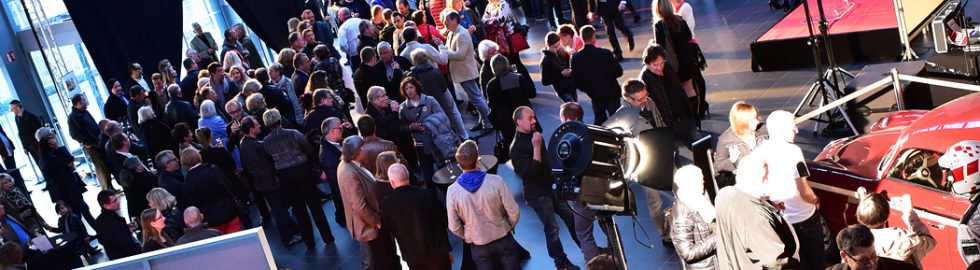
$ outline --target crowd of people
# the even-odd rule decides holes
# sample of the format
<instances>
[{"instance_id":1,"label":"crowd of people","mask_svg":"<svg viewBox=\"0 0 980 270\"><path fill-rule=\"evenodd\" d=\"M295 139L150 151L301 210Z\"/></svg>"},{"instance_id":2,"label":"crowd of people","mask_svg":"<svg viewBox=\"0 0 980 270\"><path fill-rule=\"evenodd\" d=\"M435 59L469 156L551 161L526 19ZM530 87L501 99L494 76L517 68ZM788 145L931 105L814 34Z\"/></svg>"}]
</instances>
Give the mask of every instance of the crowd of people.
<instances>
[{"instance_id":1,"label":"crowd of people","mask_svg":"<svg viewBox=\"0 0 980 270\"><path fill-rule=\"evenodd\" d=\"M479 163L478 140L488 134L500 134L494 152L500 164L510 161L523 186L523 199L543 225L547 252L557 269L580 269L569 260L559 233L564 226L592 269L611 269L616 266L608 248L600 247L593 235L596 213L583 203L561 200L556 193L546 145L531 100L539 93L518 54L527 48L521 5L505 0L372 1L337 1L324 10L305 10L289 21L289 46L279 51L272 64L264 62L242 23L225 30L221 46L196 23L181 78L168 60L159 61L156 72L146 78L142 64L130 63L128 78L107 80L110 93L103 106L103 120L97 122L83 93L72 96L68 136L79 143L94 167L101 190L96 198L101 210L95 218L82 197L86 185L75 171L74 158L49 127L15 101L11 103L25 148L40 165L52 201L60 217L55 228L38 215L19 174L0 174L0 215L4 240L18 245L0 245L0 254L10 250L29 256L27 240L44 231L76 234L75 253L90 256L100 252L87 241L96 238L110 260L273 223L283 246L302 243L311 249L335 241L322 202L333 200L333 219L359 243L364 269L400 269L402 260L412 269L449 269L453 262L447 231L463 239L462 269L517 269L531 255L512 235L522 214L511 190L492 168ZM668 128L676 133L675 191L669 192L643 187L651 218L665 248L675 249L685 269L753 269L774 268L825 269L824 235L817 210L820 201L796 166L804 157L793 141L796 131L791 113L774 111L763 125L757 107L737 101L729 116L731 127L720 136L714 160L722 188L714 202L705 194L702 171L692 164L691 144L699 138L700 120L707 110L700 71L705 66L693 33L694 19L690 5L680 0L654 1L655 39L643 49L642 74L621 84L623 53L616 36L617 27L627 39L630 51L636 44L620 10L633 7L629 3L597 0L595 4L572 1L572 25L558 13L536 6L525 6L532 17L551 16L553 31L545 34L540 65L542 85L551 86L563 103L558 114L562 122L584 121L578 90L590 97L595 124L620 125L632 136L650 128ZM833 269L864 269L868 265L915 268L936 243L914 212L906 212L906 227L887 227L888 203L880 194L865 194L858 209L859 224L847 228L836 237L842 263ZM437 169L457 163L463 172L450 186L433 180ZM598 46L596 29L587 21L601 18L612 50ZM0 151L5 162L12 160L13 144L0 129ZM465 112L479 118L475 126L463 126ZM674 196L673 206L664 205L662 196ZM125 196L127 213L119 212L121 196ZM90 237L82 220L98 233ZM252 220L253 210L259 211L260 221ZM560 1L548 1L560 11Z\"/></svg>"}]
</instances>

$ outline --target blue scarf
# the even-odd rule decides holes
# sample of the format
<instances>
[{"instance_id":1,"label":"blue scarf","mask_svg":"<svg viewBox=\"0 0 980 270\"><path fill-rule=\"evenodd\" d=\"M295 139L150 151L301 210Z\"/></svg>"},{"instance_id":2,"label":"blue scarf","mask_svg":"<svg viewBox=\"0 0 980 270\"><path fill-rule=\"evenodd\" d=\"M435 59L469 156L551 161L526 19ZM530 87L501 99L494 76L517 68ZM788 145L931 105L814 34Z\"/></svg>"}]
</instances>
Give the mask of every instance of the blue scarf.
<instances>
[{"instance_id":1,"label":"blue scarf","mask_svg":"<svg viewBox=\"0 0 980 270\"><path fill-rule=\"evenodd\" d=\"M477 171L465 172L458 177L457 182L459 185L471 193L475 193L482 185L487 174L485 171Z\"/></svg>"}]
</instances>

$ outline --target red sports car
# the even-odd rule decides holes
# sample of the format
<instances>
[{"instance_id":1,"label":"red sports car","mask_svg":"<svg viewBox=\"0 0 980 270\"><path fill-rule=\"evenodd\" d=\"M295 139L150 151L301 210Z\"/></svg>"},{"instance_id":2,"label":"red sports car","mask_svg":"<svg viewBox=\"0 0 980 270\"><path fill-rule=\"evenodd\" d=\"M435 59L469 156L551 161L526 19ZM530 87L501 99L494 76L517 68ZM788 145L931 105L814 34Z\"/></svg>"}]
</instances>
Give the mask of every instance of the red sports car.
<instances>
[{"instance_id":1,"label":"red sports car","mask_svg":"<svg viewBox=\"0 0 980 270\"><path fill-rule=\"evenodd\" d=\"M821 199L820 211L827 220L831 238L846 225L856 224L855 209L858 201L854 193L860 187L894 197L910 194L912 201L912 206L937 240L938 246L925 257L923 263L924 269L966 269L966 264L958 241L960 224L971 205L970 197L951 192L952 182L948 181L944 171L938 164L939 158L953 145L962 141L980 139L980 94L971 94L947 103L930 111L911 110L895 112L879 120L868 133L831 142L813 161L808 163L811 173L809 180L816 193ZM890 226L903 226L902 213L892 208L889 220Z\"/></svg>"}]
</instances>

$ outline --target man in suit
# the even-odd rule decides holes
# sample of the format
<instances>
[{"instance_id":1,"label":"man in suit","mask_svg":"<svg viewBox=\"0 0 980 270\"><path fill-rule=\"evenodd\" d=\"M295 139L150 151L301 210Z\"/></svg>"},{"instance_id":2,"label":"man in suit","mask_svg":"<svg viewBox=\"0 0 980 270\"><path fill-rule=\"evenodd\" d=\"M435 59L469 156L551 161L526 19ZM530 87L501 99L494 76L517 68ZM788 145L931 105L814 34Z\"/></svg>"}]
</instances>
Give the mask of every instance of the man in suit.
<instances>
[{"instance_id":1,"label":"man in suit","mask_svg":"<svg viewBox=\"0 0 980 270\"><path fill-rule=\"evenodd\" d=\"M103 106L104 116L107 119L123 122L127 116L126 109L128 105L129 101L124 92L123 87L120 82L114 79L110 79L106 85L110 85L110 94Z\"/></svg>"},{"instance_id":2,"label":"man in suit","mask_svg":"<svg viewBox=\"0 0 980 270\"><path fill-rule=\"evenodd\" d=\"M629 50L633 51L635 44L633 34L629 27L625 25L622 13L629 1L623 0L618 1L612 0L589 0L594 1L590 6L598 9L598 16L601 17L603 23L612 48L615 55L616 59L621 61L623 59L622 50L615 32L618 26L620 31L627 38ZM592 19L596 19L596 10L592 10L590 14ZM638 14L633 12L636 20Z\"/></svg>"},{"instance_id":3,"label":"man in suit","mask_svg":"<svg viewBox=\"0 0 980 270\"><path fill-rule=\"evenodd\" d=\"M217 53L217 46L215 41L210 32L204 32L199 24L195 22L192 26L195 36L191 42L191 47L197 51L202 63L208 64L214 62L218 62Z\"/></svg>"},{"instance_id":4,"label":"man in suit","mask_svg":"<svg viewBox=\"0 0 980 270\"><path fill-rule=\"evenodd\" d=\"M103 246L108 258L111 260L139 254L141 250L140 244L134 236L125 219L119 216L117 212L120 207L120 203L114 192L103 190L97 196L97 200L102 209L102 213L98 217L93 227L95 229L99 243Z\"/></svg>"},{"instance_id":5,"label":"man in suit","mask_svg":"<svg viewBox=\"0 0 980 270\"><path fill-rule=\"evenodd\" d=\"M476 60L475 52L473 48L472 39L467 29L460 25L460 14L454 11L450 11L444 19L446 28L448 32L447 40L447 44L439 46L441 51L447 55L449 68L452 72L450 73L452 81L460 84L467 96L470 103L477 108L481 117L481 124L476 125L485 129L492 129L489 116L490 111L487 102L479 85L479 65Z\"/></svg>"},{"instance_id":6,"label":"man in suit","mask_svg":"<svg viewBox=\"0 0 980 270\"><path fill-rule=\"evenodd\" d=\"M595 47L596 39L595 30L590 24L581 28L580 34L585 44L583 49L575 53L571 59L572 77L575 84L592 99L593 111L595 116L594 123L598 125L604 123L608 117L616 111L620 105L618 101L619 85L617 79L623 75L623 70L613 54L609 50Z\"/></svg>"},{"instance_id":7,"label":"man in suit","mask_svg":"<svg viewBox=\"0 0 980 270\"><path fill-rule=\"evenodd\" d=\"M286 246L291 246L302 241L293 229L292 223L289 215L287 199L283 195L283 188L273 174L273 163L272 158L265 150L260 139L261 127L254 117L249 116L242 120L241 129L245 135L242 139L239 147L242 159L242 165L254 182L254 188L270 203L272 217L276 224L280 238Z\"/></svg>"},{"instance_id":8,"label":"man in suit","mask_svg":"<svg viewBox=\"0 0 980 270\"><path fill-rule=\"evenodd\" d=\"M170 94L171 98L165 108L166 117L170 123L185 123L193 130L197 128L199 115L197 111L190 102L178 98L181 94L181 87L174 85L170 85L168 88L168 93Z\"/></svg>"},{"instance_id":9,"label":"man in suit","mask_svg":"<svg viewBox=\"0 0 980 270\"><path fill-rule=\"evenodd\" d=\"M40 166L39 142L35 137L35 132L43 126L42 119L38 116L24 110L23 105L20 101L15 99L10 102L10 109L16 114L15 122L19 131L19 137L25 149L25 153L29 154L34 159L37 166Z\"/></svg>"},{"instance_id":10,"label":"man in suit","mask_svg":"<svg viewBox=\"0 0 980 270\"><path fill-rule=\"evenodd\" d=\"M346 227L345 216L345 208L338 183L337 172L340 163L341 151L341 142L343 139L344 128L340 119L336 117L329 117L320 124L320 130L322 135L320 143L319 160L321 168L324 172L322 176L326 178L331 190L331 198L335 207L335 221L343 227Z\"/></svg>"},{"instance_id":11,"label":"man in suit","mask_svg":"<svg viewBox=\"0 0 980 270\"><path fill-rule=\"evenodd\" d=\"M309 56L303 53L297 53L293 59L293 65L295 70L291 78L292 84L292 89L297 96L301 96L305 91L309 78L309 74L311 66Z\"/></svg>"},{"instance_id":12,"label":"man in suit","mask_svg":"<svg viewBox=\"0 0 980 270\"><path fill-rule=\"evenodd\" d=\"M187 72L184 78L180 80L179 84L181 89L180 97L185 101L192 101L196 93L198 81L198 77L200 73L200 69L198 64L191 58L183 59L183 65Z\"/></svg>"},{"instance_id":13,"label":"man in suit","mask_svg":"<svg viewBox=\"0 0 980 270\"><path fill-rule=\"evenodd\" d=\"M432 190L425 190L409 184L409 171L403 164L395 163L389 167L387 174L391 185L394 189L381 203L382 225L393 224L384 228L394 236L397 241L405 260L411 269L421 269L446 270L450 269L449 253L450 247L445 229L448 225L445 207Z\"/></svg>"},{"instance_id":14,"label":"man in suit","mask_svg":"<svg viewBox=\"0 0 980 270\"><path fill-rule=\"evenodd\" d=\"M364 141L361 137L355 135L345 139L342 146L342 159L337 171L340 191L343 197L347 227L353 239L360 243L361 259L365 269L401 269L399 259L395 252L395 247L389 234L382 230L380 206L376 193L374 174L361 165L364 164L354 159L366 155Z\"/></svg>"},{"instance_id":15,"label":"man in suit","mask_svg":"<svg viewBox=\"0 0 980 270\"><path fill-rule=\"evenodd\" d=\"M145 89L152 89L145 79L143 70L142 66L138 63L133 62L129 66L129 71L130 73L126 80L122 85L123 89L129 89L135 85L139 85ZM125 98L129 98L128 96Z\"/></svg>"},{"instance_id":16,"label":"man in suit","mask_svg":"<svg viewBox=\"0 0 980 270\"><path fill-rule=\"evenodd\" d=\"M96 175L103 190L115 190L110 183L111 177L111 173L106 162L106 153L104 147L99 142L99 137L101 133L98 125L86 108L89 104L83 93L77 93L71 97L72 110L68 117L69 133L72 138L82 145L83 152L86 154L96 168Z\"/></svg>"},{"instance_id":17,"label":"man in suit","mask_svg":"<svg viewBox=\"0 0 980 270\"><path fill-rule=\"evenodd\" d=\"M365 115L359 118L356 125L363 139L363 145L361 151L362 155L357 158L358 162L373 175L377 174L376 162L378 154L387 151L392 151L399 152L398 148L394 142L380 138L376 136L377 127L375 119L369 115Z\"/></svg>"},{"instance_id":18,"label":"man in suit","mask_svg":"<svg viewBox=\"0 0 980 270\"><path fill-rule=\"evenodd\" d=\"M377 86L381 87L386 90L394 87L396 89L398 88L392 85L399 85L400 81L394 82L388 76L384 67L380 65L376 51L373 47L366 47L361 50L360 55L361 60L360 65L353 74L353 81L358 95L361 99L362 106L367 108L369 101L366 97L368 93L368 89ZM404 98L398 98L396 101L400 100L404 100ZM401 93L396 96L401 97Z\"/></svg>"}]
</instances>

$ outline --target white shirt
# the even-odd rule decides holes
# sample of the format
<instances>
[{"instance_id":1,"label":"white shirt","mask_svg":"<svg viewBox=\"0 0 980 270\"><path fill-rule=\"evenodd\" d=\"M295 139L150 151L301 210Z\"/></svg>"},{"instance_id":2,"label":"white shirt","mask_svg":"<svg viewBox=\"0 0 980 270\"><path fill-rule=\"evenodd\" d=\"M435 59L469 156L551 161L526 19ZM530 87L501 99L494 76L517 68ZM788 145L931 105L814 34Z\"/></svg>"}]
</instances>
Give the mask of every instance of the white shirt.
<instances>
[{"instance_id":1,"label":"white shirt","mask_svg":"<svg viewBox=\"0 0 980 270\"><path fill-rule=\"evenodd\" d=\"M338 30L338 40L341 50L350 56L356 55L360 32L358 27L363 19L357 18L350 18L342 23Z\"/></svg>"},{"instance_id":2,"label":"white shirt","mask_svg":"<svg viewBox=\"0 0 980 270\"><path fill-rule=\"evenodd\" d=\"M816 212L816 205L805 202L798 190L796 179L801 177L797 169L797 163L805 161L801 149L797 146L791 143L768 140L759 145L753 152L752 155L762 155L765 159L767 163L768 173L768 180L766 184L771 201L778 203L781 202L785 204L785 209L783 213L784 218L790 223L794 224L802 222L811 217Z\"/></svg>"}]
</instances>

